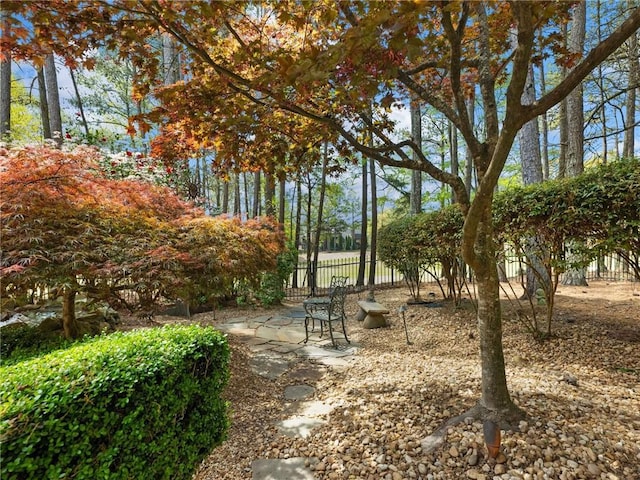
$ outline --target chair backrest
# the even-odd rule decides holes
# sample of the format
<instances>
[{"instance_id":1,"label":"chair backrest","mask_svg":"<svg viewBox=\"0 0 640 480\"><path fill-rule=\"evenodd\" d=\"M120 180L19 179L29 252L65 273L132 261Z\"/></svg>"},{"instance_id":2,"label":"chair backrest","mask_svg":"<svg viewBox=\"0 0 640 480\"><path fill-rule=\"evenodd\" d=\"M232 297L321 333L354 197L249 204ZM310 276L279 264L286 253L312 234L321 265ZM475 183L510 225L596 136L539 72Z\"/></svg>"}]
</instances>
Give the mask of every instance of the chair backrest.
<instances>
[{"instance_id":1,"label":"chair backrest","mask_svg":"<svg viewBox=\"0 0 640 480\"><path fill-rule=\"evenodd\" d=\"M329 309L331 317L337 317L344 316L344 305L346 297L347 289L345 285L334 287L331 293L330 298L330 305Z\"/></svg>"},{"instance_id":2,"label":"chair backrest","mask_svg":"<svg viewBox=\"0 0 640 480\"><path fill-rule=\"evenodd\" d=\"M348 276L337 276L333 275L331 279L329 288L332 290L334 288L340 286L346 286L346 283L348 279Z\"/></svg>"},{"instance_id":3,"label":"chair backrest","mask_svg":"<svg viewBox=\"0 0 640 480\"><path fill-rule=\"evenodd\" d=\"M330 285L328 291L328 295L331 296L336 287L346 287L346 284L349 277L347 276L337 276L335 275L331 277Z\"/></svg>"}]
</instances>

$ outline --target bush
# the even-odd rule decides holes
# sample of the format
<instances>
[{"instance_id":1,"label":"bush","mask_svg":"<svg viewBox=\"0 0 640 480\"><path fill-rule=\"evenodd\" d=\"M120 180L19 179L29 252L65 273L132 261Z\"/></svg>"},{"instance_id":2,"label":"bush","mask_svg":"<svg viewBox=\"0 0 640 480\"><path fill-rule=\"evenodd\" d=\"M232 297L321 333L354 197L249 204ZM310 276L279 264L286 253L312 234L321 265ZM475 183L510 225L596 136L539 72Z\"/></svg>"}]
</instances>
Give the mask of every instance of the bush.
<instances>
[{"instance_id":1,"label":"bush","mask_svg":"<svg viewBox=\"0 0 640 480\"><path fill-rule=\"evenodd\" d=\"M268 272L263 274L260 286L255 293L255 295L265 307L276 304L280 304L285 297L284 285L294 271L295 261L299 251L291 244L286 247L277 257L277 268L275 272Z\"/></svg>"},{"instance_id":2,"label":"bush","mask_svg":"<svg viewBox=\"0 0 640 480\"><path fill-rule=\"evenodd\" d=\"M51 353L43 357L0 368L0 396L4 400L0 409L0 436L3 442L0 475L4 480L59 478L94 479L188 479L210 449L224 440L228 426L227 406L220 396L229 376L229 348L225 337L214 329L192 326L166 328L113 334L96 338L68 349Z\"/></svg>"},{"instance_id":3,"label":"bush","mask_svg":"<svg viewBox=\"0 0 640 480\"><path fill-rule=\"evenodd\" d=\"M13 364L28 357L41 355L47 352L69 345L70 342L57 335L46 334L39 329L24 325L16 325L2 328L0 336L0 365Z\"/></svg>"},{"instance_id":4,"label":"bush","mask_svg":"<svg viewBox=\"0 0 640 480\"><path fill-rule=\"evenodd\" d=\"M458 205L453 205L440 210L396 219L378 231L378 256L388 266L399 269L403 274L415 299L419 299L423 273L430 274L440 285L439 274L440 267L442 274L447 280L447 293L440 284L443 296L458 301L461 282L464 280L458 262L463 222L463 215Z\"/></svg>"}]
</instances>

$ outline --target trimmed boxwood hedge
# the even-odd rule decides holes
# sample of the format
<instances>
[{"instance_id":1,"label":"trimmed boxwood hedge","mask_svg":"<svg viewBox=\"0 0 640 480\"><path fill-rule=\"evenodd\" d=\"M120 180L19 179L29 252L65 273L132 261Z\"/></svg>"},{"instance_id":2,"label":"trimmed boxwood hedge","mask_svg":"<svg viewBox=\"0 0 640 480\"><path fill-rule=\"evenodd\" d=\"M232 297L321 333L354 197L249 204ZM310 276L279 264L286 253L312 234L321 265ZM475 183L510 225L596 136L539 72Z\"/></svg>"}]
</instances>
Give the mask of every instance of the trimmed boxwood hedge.
<instances>
[{"instance_id":1,"label":"trimmed boxwood hedge","mask_svg":"<svg viewBox=\"0 0 640 480\"><path fill-rule=\"evenodd\" d=\"M228 427L227 404L220 396L228 380L230 351L225 335L212 329L193 326L182 326L117 333L96 338L66 350L54 352L39 358L0 368L0 438L2 442L2 458L0 473L2 479L183 479L191 478L196 466L213 447L225 439Z\"/></svg>"}]
</instances>

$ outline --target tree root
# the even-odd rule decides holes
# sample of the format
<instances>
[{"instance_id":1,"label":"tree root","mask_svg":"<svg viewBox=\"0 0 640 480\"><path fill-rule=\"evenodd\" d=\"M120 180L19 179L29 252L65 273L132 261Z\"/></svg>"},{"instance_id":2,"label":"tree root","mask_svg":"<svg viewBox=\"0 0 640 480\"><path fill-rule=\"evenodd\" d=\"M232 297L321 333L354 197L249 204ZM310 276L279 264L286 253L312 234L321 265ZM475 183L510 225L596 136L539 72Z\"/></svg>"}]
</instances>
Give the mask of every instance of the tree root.
<instances>
[{"instance_id":1,"label":"tree root","mask_svg":"<svg viewBox=\"0 0 640 480\"><path fill-rule=\"evenodd\" d=\"M518 423L527 418L526 413L514 404L508 410L496 411L490 410L478 403L465 412L446 421L430 435L421 440L421 445L423 453L431 453L441 446L445 442L448 428L459 424L463 422L468 418L480 421L491 421L500 427L501 430L510 431L514 431L519 429Z\"/></svg>"}]
</instances>

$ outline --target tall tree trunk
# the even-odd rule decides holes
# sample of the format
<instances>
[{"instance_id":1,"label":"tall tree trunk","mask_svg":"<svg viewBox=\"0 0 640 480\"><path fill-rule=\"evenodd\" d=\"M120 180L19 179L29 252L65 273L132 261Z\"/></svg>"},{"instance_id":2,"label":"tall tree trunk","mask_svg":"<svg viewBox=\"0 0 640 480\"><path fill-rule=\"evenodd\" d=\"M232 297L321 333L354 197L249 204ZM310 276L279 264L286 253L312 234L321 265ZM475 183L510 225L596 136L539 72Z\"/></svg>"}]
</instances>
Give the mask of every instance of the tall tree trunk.
<instances>
[{"instance_id":1,"label":"tall tree trunk","mask_svg":"<svg viewBox=\"0 0 640 480\"><path fill-rule=\"evenodd\" d=\"M313 271L312 293L315 294L317 287L317 277L319 254L319 249L323 224L323 214L326 189L327 170L328 160L328 142L325 140L323 152L323 158L321 178L318 207L317 220L315 232L313 238L313 252L312 273Z\"/></svg>"},{"instance_id":2,"label":"tall tree trunk","mask_svg":"<svg viewBox=\"0 0 640 480\"><path fill-rule=\"evenodd\" d=\"M495 258L495 252L492 245L493 239L489 228L484 225L480 227L484 232L480 231L479 242L483 246L480 251L487 255L486 260L486 268L476 274L478 293L478 312L477 316L480 339L480 351L482 371L482 389L481 406L492 412L500 412L501 417L507 412L513 412L516 418L521 413L514 405L510 397L507 386L502 340L502 322L499 289L498 273Z\"/></svg>"},{"instance_id":3,"label":"tall tree trunk","mask_svg":"<svg viewBox=\"0 0 640 480\"><path fill-rule=\"evenodd\" d=\"M456 127L448 120L448 130L450 151L451 165L451 173L457 177L459 174L459 167L458 144L458 133ZM457 203L457 199L454 191L451 187L451 204Z\"/></svg>"},{"instance_id":4,"label":"tall tree trunk","mask_svg":"<svg viewBox=\"0 0 640 480\"><path fill-rule=\"evenodd\" d=\"M44 70L41 66L37 70L37 74L39 94L39 100L43 133L43 138L51 140L52 136L49 115L48 99L46 89L46 83L45 79Z\"/></svg>"},{"instance_id":5,"label":"tall tree trunk","mask_svg":"<svg viewBox=\"0 0 640 480\"><path fill-rule=\"evenodd\" d=\"M90 133L87 120L85 114L82 99L78 87L76 80L75 74L73 68L69 68L70 78L71 78L81 119L87 141L89 140Z\"/></svg>"},{"instance_id":6,"label":"tall tree trunk","mask_svg":"<svg viewBox=\"0 0 640 480\"><path fill-rule=\"evenodd\" d=\"M299 174L296 180L296 203L295 224L294 245L296 249L300 249L301 231L301 225L302 203L302 183ZM298 255L296 255L294 261L294 274L292 286L294 288L298 288L298 277L297 273L298 265Z\"/></svg>"},{"instance_id":7,"label":"tall tree trunk","mask_svg":"<svg viewBox=\"0 0 640 480\"><path fill-rule=\"evenodd\" d=\"M568 147L567 154L566 175L572 177L581 174L584 170L584 121L583 88L581 84L568 95L567 100ZM586 1L582 0L576 5L573 16L568 46L572 53L583 54L586 28ZM564 274L562 284L567 285L576 285L587 286L585 268L569 268ZM569 243L567 247L567 259L572 260L579 260L574 253L574 244Z\"/></svg>"},{"instance_id":8,"label":"tall tree trunk","mask_svg":"<svg viewBox=\"0 0 640 480\"><path fill-rule=\"evenodd\" d=\"M360 249L358 274L356 282L356 286L364 286L365 273L366 267L367 239L368 215L368 192L367 169L367 159L362 159L362 174L361 178L362 182L362 195L361 216L362 220L361 229L361 234Z\"/></svg>"},{"instance_id":9,"label":"tall tree trunk","mask_svg":"<svg viewBox=\"0 0 640 480\"><path fill-rule=\"evenodd\" d=\"M285 218L286 204L286 179L283 174L279 181L279 194L278 199L279 197L278 212L278 222L282 227L284 231Z\"/></svg>"},{"instance_id":10,"label":"tall tree trunk","mask_svg":"<svg viewBox=\"0 0 640 480\"><path fill-rule=\"evenodd\" d=\"M10 51L4 54L8 57L0 62L0 141L4 140L11 130L11 68L12 64ZM3 8L0 13L0 22L2 25L3 36L8 30L8 17L9 13Z\"/></svg>"},{"instance_id":11,"label":"tall tree trunk","mask_svg":"<svg viewBox=\"0 0 640 480\"><path fill-rule=\"evenodd\" d=\"M603 68L602 64L598 64L598 72L597 81L599 93L599 99L601 107L600 110L600 122L602 126L602 158L603 164L607 164L608 160L608 143L607 126L606 99ZM597 0L596 5L598 44L602 41L601 10L602 4L601 0Z\"/></svg>"},{"instance_id":12,"label":"tall tree trunk","mask_svg":"<svg viewBox=\"0 0 640 480\"><path fill-rule=\"evenodd\" d=\"M637 33L632 35L627 43L628 53L628 87L625 104L626 113L625 118L625 133L624 138L623 157L630 158L634 157L635 141L636 105L636 93L640 79L640 69L638 43L638 38Z\"/></svg>"},{"instance_id":13,"label":"tall tree trunk","mask_svg":"<svg viewBox=\"0 0 640 480\"><path fill-rule=\"evenodd\" d=\"M222 189L221 180L218 176L214 177L215 187L215 192L216 208L220 211L222 212Z\"/></svg>"},{"instance_id":14,"label":"tall tree trunk","mask_svg":"<svg viewBox=\"0 0 640 480\"><path fill-rule=\"evenodd\" d=\"M250 214L250 204L249 185L248 176L246 172L242 172L242 177L244 200L244 206L247 218L249 218ZM238 183L240 180L240 176L238 173Z\"/></svg>"},{"instance_id":15,"label":"tall tree trunk","mask_svg":"<svg viewBox=\"0 0 640 480\"><path fill-rule=\"evenodd\" d=\"M547 111L541 116L542 136L541 161L542 161L542 178L544 182L550 178L549 155L549 132ZM544 66L544 62L540 62L539 68L540 72L540 82L541 96L546 95L546 83Z\"/></svg>"},{"instance_id":16,"label":"tall tree trunk","mask_svg":"<svg viewBox=\"0 0 640 480\"><path fill-rule=\"evenodd\" d=\"M567 97L560 102L559 109L559 120L560 140L558 162L558 178L565 178L567 175L567 163L569 139L568 134L569 129L568 122L568 104ZM563 31L563 37L565 40L565 45L568 49L568 43L566 40L568 36L568 28L565 22L562 27ZM562 78L566 77L568 70L564 65L562 68Z\"/></svg>"},{"instance_id":17,"label":"tall tree trunk","mask_svg":"<svg viewBox=\"0 0 640 480\"><path fill-rule=\"evenodd\" d=\"M375 285L376 265L376 261L377 257L376 253L377 247L377 186L376 177L375 160L370 158L371 198L371 228L370 251L370 263L368 281L368 285L372 286ZM373 146L373 141L370 146Z\"/></svg>"},{"instance_id":18,"label":"tall tree trunk","mask_svg":"<svg viewBox=\"0 0 640 480\"><path fill-rule=\"evenodd\" d=\"M181 79L181 72L180 59L175 39L170 34L164 34L162 37L162 57L163 63L164 85L170 85L176 83Z\"/></svg>"},{"instance_id":19,"label":"tall tree trunk","mask_svg":"<svg viewBox=\"0 0 640 480\"><path fill-rule=\"evenodd\" d=\"M307 193L306 202L306 249L307 271L308 284L311 289L312 287L312 293L315 292L315 272L313 271L312 252L312 200L313 202L312 193L312 181L310 172L306 172Z\"/></svg>"},{"instance_id":20,"label":"tall tree trunk","mask_svg":"<svg viewBox=\"0 0 640 480\"><path fill-rule=\"evenodd\" d=\"M265 173L265 186L264 190L265 204L265 215L268 217L275 218L275 178L273 174L269 173Z\"/></svg>"},{"instance_id":21,"label":"tall tree trunk","mask_svg":"<svg viewBox=\"0 0 640 480\"><path fill-rule=\"evenodd\" d=\"M61 111L57 78L57 74L53 54L50 54L45 57L45 77L49 118L50 125L52 136L58 145L62 145L63 140L62 131L62 126Z\"/></svg>"},{"instance_id":22,"label":"tall tree trunk","mask_svg":"<svg viewBox=\"0 0 640 480\"><path fill-rule=\"evenodd\" d=\"M252 217L257 218L260 214L260 206L261 184L261 175L259 170L254 173L254 183L253 198L253 202Z\"/></svg>"},{"instance_id":23,"label":"tall tree trunk","mask_svg":"<svg viewBox=\"0 0 640 480\"><path fill-rule=\"evenodd\" d=\"M66 287L63 292L62 318L64 335L68 339L75 339L79 337L79 330L75 314L75 302L76 290L71 287Z\"/></svg>"},{"instance_id":24,"label":"tall tree trunk","mask_svg":"<svg viewBox=\"0 0 640 480\"><path fill-rule=\"evenodd\" d=\"M241 216L242 213L241 208L241 198L240 179L240 175L235 173L234 178L234 208L233 212L234 216Z\"/></svg>"},{"instance_id":25,"label":"tall tree trunk","mask_svg":"<svg viewBox=\"0 0 640 480\"><path fill-rule=\"evenodd\" d=\"M526 123L521 129L518 134L520 150L523 185L528 185L543 182L543 174L540 147L540 136L537 118ZM541 286L546 289L549 284L545 268L538 254L539 247L542 243L534 236L527 239L525 251L528 260L526 271L525 298L535 298L535 293ZM534 79L533 65L530 63L526 83L522 98L522 105L531 105L536 98Z\"/></svg>"},{"instance_id":26,"label":"tall tree trunk","mask_svg":"<svg viewBox=\"0 0 640 480\"><path fill-rule=\"evenodd\" d=\"M230 182L229 178L225 178L223 181L222 192L222 198L221 209L223 214L228 214L229 212L229 198L230 194L229 189L229 182Z\"/></svg>"},{"instance_id":27,"label":"tall tree trunk","mask_svg":"<svg viewBox=\"0 0 640 480\"><path fill-rule=\"evenodd\" d=\"M466 190L468 195L471 196L472 186L473 173L474 169L474 163L473 154L467 145L466 151L465 166L464 182ZM469 120L470 125L474 125L475 111L475 96L472 91L471 97L468 101L467 108L467 113Z\"/></svg>"},{"instance_id":28,"label":"tall tree trunk","mask_svg":"<svg viewBox=\"0 0 640 480\"><path fill-rule=\"evenodd\" d=\"M419 170L412 170L410 198L410 214L419 214L422 210L422 172ZM420 104L416 101L412 101L410 104L411 126L411 135L414 142L422 149L422 129ZM418 161L419 157L414 151L413 154L413 160Z\"/></svg>"}]
</instances>

